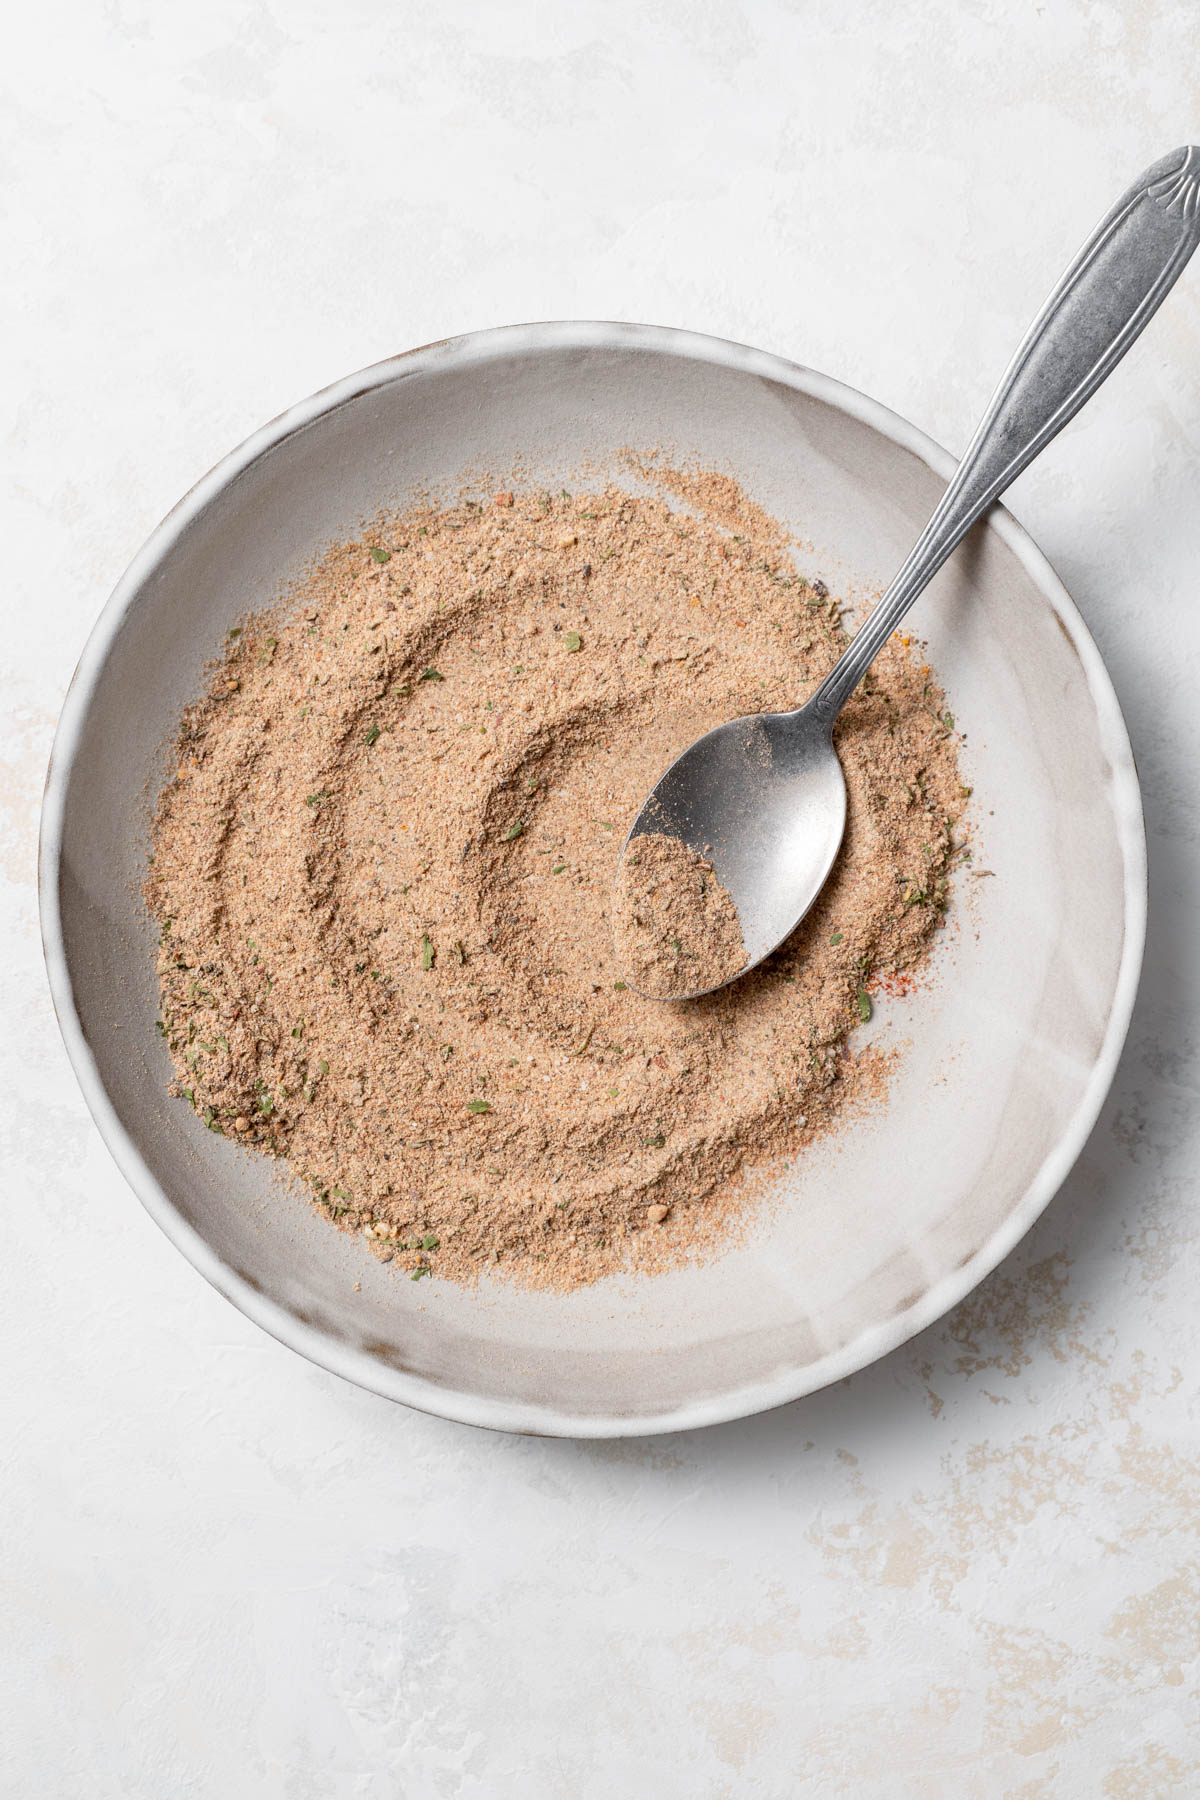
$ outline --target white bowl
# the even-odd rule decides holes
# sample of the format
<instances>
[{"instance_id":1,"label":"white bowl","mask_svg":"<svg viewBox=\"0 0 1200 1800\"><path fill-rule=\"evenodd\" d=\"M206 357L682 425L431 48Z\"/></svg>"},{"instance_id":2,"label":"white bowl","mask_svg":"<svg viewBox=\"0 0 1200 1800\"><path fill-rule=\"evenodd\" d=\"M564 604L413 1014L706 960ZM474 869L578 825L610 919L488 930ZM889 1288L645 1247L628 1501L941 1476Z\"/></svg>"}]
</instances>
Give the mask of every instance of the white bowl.
<instances>
[{"instance_id":1,"label":"white bowl","mask_svg":"<svg viewBox=\"0 0 1200 1800\"><path fill-rule=\"evenodd\" d=\"M964 879L935 979L909 1000L882 1007L875 1029L911 1043L886 1108L800 1162L747 1242L705 1266L654 1278L616 1278L568 1296L401 1281L282 1186L265 1161L212 1134L166 1091L168 1055L155 1033L154 933L139 901L149 813L182 706L197 693L232 621L263 603L326 542L412 490L455 483L468 466L569 485L583 465L613 469L621 446L660 447L725 469L812 546L805 569L860 597L884 583L910 547L953 467L948 456L888 410L824 376L751 349L682 332L615 323L517 326L438 343L373 367L299 404L232 453L176 506L121 580L87 644L64 708L48 778L42 836L42 928L53 995L75 1072L106 1143L151 1215L196 1267L245 1314L319 1364L401 1402L479 1425L563 1435L623 1435L701 1426L777 1405L849 1374L931 1323L995 1267L1047 1205L1084 1143L1111 1080L1132 1008L1145 930L1145 851L1138 785L1120 709L1092 638L1043 556L1001 507L963 545L912 615L969 738L965 756L989 879Z\"/></svg>"}]
</instances>

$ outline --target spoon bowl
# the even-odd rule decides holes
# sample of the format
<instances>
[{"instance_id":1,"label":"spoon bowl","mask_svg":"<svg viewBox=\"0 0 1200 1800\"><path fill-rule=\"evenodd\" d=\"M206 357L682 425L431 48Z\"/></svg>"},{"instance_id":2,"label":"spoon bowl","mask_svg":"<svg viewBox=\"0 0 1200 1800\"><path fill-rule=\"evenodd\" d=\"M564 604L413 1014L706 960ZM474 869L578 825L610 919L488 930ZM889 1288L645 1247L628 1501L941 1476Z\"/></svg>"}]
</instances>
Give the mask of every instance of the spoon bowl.
<instances>
[{"instance_id":1,"label":"spoon bowl","mask_svg":"<svg viewBox=\"0 0 1200 1800\"><path fill-rule=\"evenodd\" d=\"M637 837L653 833L676 837L708 861L737 909L747 956L738 977L770 955L803 918L821 890L838 853L846 820L846 784L825 718L808 706L797 711L743 716L714 728L694 742L666 771L638 814L626 841L624 855ZM671 998L692 999L716 988L703 987ZM629 984L648 997L662 997L640 987L632 977Z\"/></svg>"}]
</instances>

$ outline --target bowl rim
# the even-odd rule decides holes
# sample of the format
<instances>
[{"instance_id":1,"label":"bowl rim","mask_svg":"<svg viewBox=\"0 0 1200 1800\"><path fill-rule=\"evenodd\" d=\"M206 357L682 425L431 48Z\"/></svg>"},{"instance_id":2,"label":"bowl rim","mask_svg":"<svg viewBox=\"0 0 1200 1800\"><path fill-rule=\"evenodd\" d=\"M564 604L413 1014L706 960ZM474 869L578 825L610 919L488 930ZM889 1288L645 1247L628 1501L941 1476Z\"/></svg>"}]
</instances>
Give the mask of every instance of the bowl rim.
<instances>
[{"instance_id":1,"label":"bowl rim","mask_svg":"<svg viewBox=\"0 0 1200 1800\"><path fill-rule=\"evenodd\" d=\"M1004 1222L966 1262L926 1288L911 1306L817 1361L653 1415L573 1414L547 1404L463 1392L388 1366L367 1353L337 1342L249 1286L180 1214L145 1162L109 1098L83 1029L70 976L60 903L65 804L87 717L105 665L131 604L192 522L254 462L318 419L376 388L413 374L545 350L627 348L713 364L790 387L869 425L947 480L957 460L909 421L852 387L789 359L722 338L671 327L604 321L550 321L494 327L423 345L368 366L303 398L246 438L186 492L150 535L114 588L87 638L64 700L47 769L39 842L38 881L42 942L51 995L71 1065L93 1119L119 1169L155 1223L219 1293L281 1343L358 1386L432 1415L492 1429L577 1438L645 1436L713 1425L781 1406L843 1379L894 1350L944 1315L996 1267L1032 1226L1067 1177L1095 1123L1114 1076L1132 1015L1146 938L1147 857L1140 789L1128 733L1112 680L1080 612L1042 551L1002 503L993 505L984 523L998 533L1054 610L1080 659L1112 771L1111 803L1124 872L1124 938L1105 1033L1075 1112Z\"/></svg>"}]
</instances>

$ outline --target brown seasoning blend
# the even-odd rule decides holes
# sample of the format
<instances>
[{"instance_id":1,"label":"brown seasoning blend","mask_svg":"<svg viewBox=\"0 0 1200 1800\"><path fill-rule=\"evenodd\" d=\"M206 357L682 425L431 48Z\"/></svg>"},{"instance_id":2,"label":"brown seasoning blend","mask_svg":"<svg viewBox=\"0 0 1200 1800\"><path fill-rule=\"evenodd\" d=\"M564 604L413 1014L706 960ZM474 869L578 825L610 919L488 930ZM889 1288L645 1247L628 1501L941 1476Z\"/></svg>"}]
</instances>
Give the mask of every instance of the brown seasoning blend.
<instances>
[{"instance_id":1,"label":"brown seasoning blend","mask_svg":"<svg viewBox=\"0 0 1200 1800\"><path fill-rule=\"evenodd\" d=\"M682 997L712 989L735 976L748 960L737 909L732 897L716 878L713 863L675 837L648 831L631 840L619 862L614 888L612 921L614 945L620 967L630 974L637 992L656 998Z\"/></svg>"},{"instance_id":2,"label":"brown seasoning blend","mask_svg":"<svg viewBox=\"0 0 1200 1800\"><path fill-rule=\"evenodd\" d=\"M506 494L379 520L363 541L334 547L279 609L236 628L206 696L184 714L175 775L160 797L146 900L161 929L162 1020L181 1092L211 1127L290 1163L331 1221L362 1233L378 1257L461 1281L488 1267L528 1284L568 1288L629 1267L651 1270L718 1249L744 1226L752 1184L880 1088L887 1058L846 1041L870 1008L868 989L921 961L943 919L952 867L967 856L953 721L917 646L894 636L843 714L835 733L849 788L847 841L833 875L802 927L761 969L702 1001L646 1001L627 986L610 939L611 882L628 822L661 771L697 735L734 715L797 706L828 672L847 641L837 601L795 572L786 535L725 476L654 471L688 508L628 492Z\"/></svg>"}]
</instances>

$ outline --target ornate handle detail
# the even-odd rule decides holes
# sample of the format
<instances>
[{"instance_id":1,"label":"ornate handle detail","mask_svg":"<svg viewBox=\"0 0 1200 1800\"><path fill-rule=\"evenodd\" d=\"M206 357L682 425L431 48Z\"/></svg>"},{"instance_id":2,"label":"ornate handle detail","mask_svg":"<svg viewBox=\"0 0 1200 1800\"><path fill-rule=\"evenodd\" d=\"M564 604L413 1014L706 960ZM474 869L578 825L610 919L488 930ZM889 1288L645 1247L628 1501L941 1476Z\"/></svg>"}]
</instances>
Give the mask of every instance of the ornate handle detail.
<instances>
[{"instance_id":1,"label":"ornate handle detail","mask_svg":"<svg viewBox=\"0 0 1200 1800\"><path fill-rule=\"evenodd\" d=\"M1088 400L1148 323L1200 242L1200 149L1193 145L1172 152L1148 168L1103 219L1057 285L1016 352L948 488L919 541L833 671L808 705L832 722L884 642L971 525Z\"/></svg>"},{"instance_id":2,"label":"ornate handle detail","mask_svg":"<svg viewBox=\"0 0 1200 1800\"><path fill-rule=\"evenodd\" d=\"M1151 183L1148 192L1168 215L1177 211L1184 220L1195 220L1200 212L1200 149L1190 145L1185 151L1183 164L1171 174Z\"/></svg>"}]
</instances>

